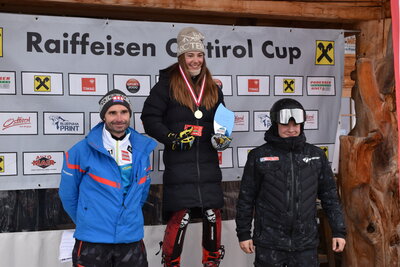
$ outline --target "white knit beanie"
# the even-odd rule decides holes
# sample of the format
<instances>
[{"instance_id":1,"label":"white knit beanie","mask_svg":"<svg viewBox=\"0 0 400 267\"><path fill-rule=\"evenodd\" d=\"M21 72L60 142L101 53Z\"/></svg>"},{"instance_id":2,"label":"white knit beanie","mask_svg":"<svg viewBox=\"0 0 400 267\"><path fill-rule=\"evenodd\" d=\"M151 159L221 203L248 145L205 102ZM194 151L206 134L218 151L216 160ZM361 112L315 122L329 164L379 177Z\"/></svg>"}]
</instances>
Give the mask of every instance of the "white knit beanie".
<instances>
[{"instance_id":1,"label":"white knit beanie","mask_svg":"<svg viewBox=\"0 0 400 267\"><path fill-rule=\"evenodd\" d=\"M181 54L188 52L200 52L205 53L205 50L203 42L204 38L205 38L203 34L196 29L192 27L186 27L181 30L178 34L177 39L177 43L178 47L177 50L177 54L178 58Z\"/></svg>"}]
</instances>

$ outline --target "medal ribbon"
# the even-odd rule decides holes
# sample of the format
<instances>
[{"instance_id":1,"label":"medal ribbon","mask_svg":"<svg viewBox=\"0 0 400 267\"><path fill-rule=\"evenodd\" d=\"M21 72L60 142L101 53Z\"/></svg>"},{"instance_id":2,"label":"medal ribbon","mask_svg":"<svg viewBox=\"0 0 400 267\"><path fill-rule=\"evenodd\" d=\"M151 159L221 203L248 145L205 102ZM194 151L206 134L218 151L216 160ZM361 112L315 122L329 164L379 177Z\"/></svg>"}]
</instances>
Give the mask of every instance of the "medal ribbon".
<instances>
[{"instance_id":1,"label":"medal ribbon","mask_svg":"<svg viewBox=\"0 0 400 267\"><path fill-rule=\"evenodd\" d=\"M205 83L205 77L203 78L200 91L199 97L197 98L195 93L189 82L186 77L185 72L184 74L183 70L179 64L179 68L182 76L183 77L189 91L197 107L200 107L204 91Z\"/></svg>"}]
</instances>

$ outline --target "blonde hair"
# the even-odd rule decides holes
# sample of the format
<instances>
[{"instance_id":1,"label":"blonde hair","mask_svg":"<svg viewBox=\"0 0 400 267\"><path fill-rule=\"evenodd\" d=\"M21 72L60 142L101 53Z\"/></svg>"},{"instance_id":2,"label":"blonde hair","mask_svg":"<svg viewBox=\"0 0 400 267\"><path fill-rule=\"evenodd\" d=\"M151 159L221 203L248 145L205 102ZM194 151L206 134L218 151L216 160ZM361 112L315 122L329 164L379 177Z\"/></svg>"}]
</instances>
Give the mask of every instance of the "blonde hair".
<instances>
[{"instance_id":1,"label":"blonde hair","mask_svg":"<svg viewBox=\"0 0 400 267\"><path fill-rule=\"evenodd\" d=\"M203 106L208 110L212 109L216 105L218 101L218 89L216 84L213 80L211 74L206 66L205 57L202 66L201 71L195 83L193 81L190 76L187 66L185 62L185 58L184 53L178 57L178 62L172 65L171 68L170 84L171 90L171 97L175 99L180 104L189 108L194 112L196 108L195 103L179 70L179 65L181 66L186 76L188 81L194 90L197 96L199 95L202 81L204 76L206 78L202 101L201 102L201 106Z\"/></svg>"}]
</instances>

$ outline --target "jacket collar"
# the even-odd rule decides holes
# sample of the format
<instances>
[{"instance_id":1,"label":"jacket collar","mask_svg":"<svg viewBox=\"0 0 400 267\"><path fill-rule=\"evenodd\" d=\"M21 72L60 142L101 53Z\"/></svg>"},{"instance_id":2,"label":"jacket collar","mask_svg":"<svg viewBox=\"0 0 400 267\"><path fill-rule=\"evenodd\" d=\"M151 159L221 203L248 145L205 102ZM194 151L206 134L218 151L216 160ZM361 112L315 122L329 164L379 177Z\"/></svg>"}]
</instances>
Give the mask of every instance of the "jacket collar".
<instances>
[{"instance_id":1,"label":"jacket collar","mask_svg":"<svg viewBox=\"0 0 400 267\"><path fill-rule=\"evenodd\" d=\"M306 138L303 131L299 136L293 137L284 138L275 135L274 129L271 128L265 132L264 138L267 143L270 144L275 147L280 148L286 151L299 151L303 148L305 143L306 143Z\"/></svg>"},{"instance_id":2,"label":"jacket collar","mask_svg":"<svg viewBox=\"0 0 400 267\"><path fill-rule=\"evenodd\" d=\"M152 139L147 137L140 134L132 128L128 126L128 130L130 134L129 138L133 150L147 154L148 154L156 147L157 143ZM89 133L86 137L88 144L97 150L103 153L108 154L106 150L103 145L102 136L103 132L104 122L101 122L95 126Z\"/></svg>"}]
</instances>

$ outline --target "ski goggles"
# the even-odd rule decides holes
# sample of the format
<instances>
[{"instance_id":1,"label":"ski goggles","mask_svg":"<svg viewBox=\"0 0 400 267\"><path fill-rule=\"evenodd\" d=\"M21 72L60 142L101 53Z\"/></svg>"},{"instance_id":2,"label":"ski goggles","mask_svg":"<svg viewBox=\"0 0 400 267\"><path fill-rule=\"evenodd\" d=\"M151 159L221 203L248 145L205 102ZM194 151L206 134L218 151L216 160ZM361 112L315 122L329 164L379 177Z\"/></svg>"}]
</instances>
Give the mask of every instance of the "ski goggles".
<instances>
[{"instance_id":1,"label":"ski goggles","mask_svg":"<svg viewBox=\"0 0 400 267\"><path fill-rule=\"evenodd\" d=\"M305 112L301 109L296 108L294 109L283 109L278 112L277 117L277 122L281 124L288 124L291 118L293 118L294 119L296 124L304 123L305 121Z\"/></svg>"}]
</instances>

